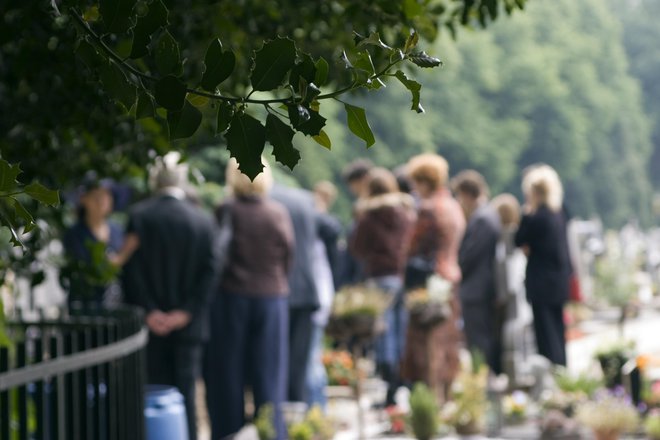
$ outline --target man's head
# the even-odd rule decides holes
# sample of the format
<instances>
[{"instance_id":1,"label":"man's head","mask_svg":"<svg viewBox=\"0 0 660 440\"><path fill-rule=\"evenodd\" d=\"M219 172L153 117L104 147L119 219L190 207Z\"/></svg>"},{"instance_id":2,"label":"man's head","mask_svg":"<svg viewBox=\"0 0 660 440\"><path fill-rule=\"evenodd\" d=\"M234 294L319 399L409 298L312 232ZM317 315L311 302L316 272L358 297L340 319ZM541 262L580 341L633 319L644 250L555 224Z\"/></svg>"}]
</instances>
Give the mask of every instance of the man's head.
<instances>
[{"instance_id":1,"label":"man's head","mask_svg":"<svg viewBox=\"0 0 660 440\"><path fill-rule=\"evenodd\" d=\"M177 188L184 189L188 183L188 174L189 170L187 165L180 162L181 158L180 153L174 151L167 153L164 157L157 158L156 163L150 168L150 183L152 190L157 191L167 188Z\"/></svg>"},{"instance_id":2,"label":"man's head","mask_svg":"<svg viewBox=\"0 0 660 440\"><path fill-rule=\"evenodd\" d=\"M327 212L335 202L337 195L337 189L334 184L328 181L319 181L314 186L314 192L315 202L318 209L322 212Z\"/></svg>"},{"instance_id":3,"label":"man's head","mask_svg":"<svg viewBox=\"0 0 660 440\"><path fill-rule=\"evenodd\" d=\"M368 174L374 166L373 163L365 159L358 159L345 166L343 173L343 178L353 196L358 198L366 195L367 185L369 178Z\"/></svg>"},{"instance_id":4,"label":"man's head","mask_svg":"<svg viewBox=\"0 0 660 440\"><path fill-rule=\"evenodd\" d=\"M475 170L465 170L456 175L451 181L451 186L457 200L461 206L468 219L472 214L480 205L488 200L489 194L489 188L483 176Z\"/></svg>"}]
</instances>

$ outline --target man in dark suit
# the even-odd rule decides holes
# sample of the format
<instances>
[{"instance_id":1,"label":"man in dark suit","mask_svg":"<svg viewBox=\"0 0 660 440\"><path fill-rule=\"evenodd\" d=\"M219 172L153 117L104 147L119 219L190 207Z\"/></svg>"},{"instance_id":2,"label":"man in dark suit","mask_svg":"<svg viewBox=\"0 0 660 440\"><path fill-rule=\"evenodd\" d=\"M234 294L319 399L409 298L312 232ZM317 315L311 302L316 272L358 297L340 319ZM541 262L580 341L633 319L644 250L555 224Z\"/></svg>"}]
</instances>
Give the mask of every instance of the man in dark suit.
<instances>
[{"instance_id":1,"label":"man in dark suit","mask_svg":"<svg viewBox=\"0 0 660 440\"><path fill-rule=\"evenodd\" d=\"M127 302L143 307L146 313L146 323L150 330L150 338L146 350L148 383L175 385L184 396L187 415L190 440L196 440L195 383L201 361L203 341L207 338L208 328L207 310L215 274L215 261L213 253L214 232L212 219L186 199L186 195L182 188L187 176L187 169L176 163L167 165L163 162L155 177L156 195L136 205L130 213L126 235L137 238L138 246L125 267L124 282Z\"/></svg>"},{"instance_id":2,"label":"man in dark suit","mask_svg":"<svg viewBox=\"0 0 660 440\"><path fill-rule=\"evenodd\" d=\"M306 401L305 390L305 379L311 348L311 339L313 328L312 314L320 306L317 288L313 273L314 261L314 246L318 236L317 214L312 194L308 191L287 187L276 184L271 193L271 197L285 206L289 213L293 224L295 240L295 246L293 263L289 276L290 295L289 300L289 381L288 400L293 401Z\"/></svg>"},{"instance_id":3,"label":"man in dark suit","mask_svg":"<svg viewBox=\"0 0 660 440\"><path fill-rule=\"evenodd\" d=\"M500 359L501 351L501 319L499 315L499 308L496 302L495 265L495 251L501 231L500 219L497 213L488 203L488 187L482 175L472 169L460 173L451 181L455 195L465 214L467 221L467 227L459 251L459 263L462 274L459 293L464 321L464 331L469 349L479 351L493 372L498 375L501 371Z\"/></svg>"}]
</instances>

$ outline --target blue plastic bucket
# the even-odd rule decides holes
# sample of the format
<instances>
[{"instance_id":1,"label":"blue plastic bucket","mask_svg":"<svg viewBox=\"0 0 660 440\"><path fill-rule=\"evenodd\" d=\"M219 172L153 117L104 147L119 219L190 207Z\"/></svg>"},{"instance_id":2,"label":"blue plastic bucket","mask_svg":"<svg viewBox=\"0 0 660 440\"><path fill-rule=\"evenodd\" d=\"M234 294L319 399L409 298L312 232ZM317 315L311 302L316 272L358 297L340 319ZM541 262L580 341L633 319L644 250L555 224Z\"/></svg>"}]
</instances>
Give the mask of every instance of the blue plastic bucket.
<instances>
[{"instance_id":1,"label":"blue plastic bucket","mask_svg":"<svg viewBox=\"0 0 660 440\"><path fill-rule=\"evenodd\" d=\"M183 396L175 387L163 385L147 385L145 395L145 407L144 411L146 426L147 440L188 440L188 431L186 413Z\"/></svg>"}]
</instances>

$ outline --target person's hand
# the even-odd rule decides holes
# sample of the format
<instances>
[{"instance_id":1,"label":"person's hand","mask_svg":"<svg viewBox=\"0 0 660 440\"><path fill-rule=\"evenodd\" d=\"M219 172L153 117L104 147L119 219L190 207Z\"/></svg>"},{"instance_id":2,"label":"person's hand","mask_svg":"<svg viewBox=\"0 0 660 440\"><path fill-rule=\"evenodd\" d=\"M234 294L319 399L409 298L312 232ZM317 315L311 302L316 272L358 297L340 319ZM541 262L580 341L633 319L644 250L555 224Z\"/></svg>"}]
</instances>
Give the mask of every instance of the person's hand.
<instances>
[{"instance_id":1,"label":"person's hand","mask_svg":"<svg viewBox=\"0 0 660 440\"><path fill-rule=\"evenodd\" d=\"M146 315L146 322L151 332L158 336L165 336L171 332L168 314L165 313L159 310L155 310Z\"/></svg>"},{"instance_id":2,"label":"person's hand","mask_svg":"<svg viewBox=\"0 0 660 440\"><path fill-rule=\"evenodd\" d=\"M186 326L190 323L192 317L190 313L183 310L177 310L173 310L167 313L167 319L169 326L171 330L177 330L182 328Z\"/></svg>"}]
</instances>

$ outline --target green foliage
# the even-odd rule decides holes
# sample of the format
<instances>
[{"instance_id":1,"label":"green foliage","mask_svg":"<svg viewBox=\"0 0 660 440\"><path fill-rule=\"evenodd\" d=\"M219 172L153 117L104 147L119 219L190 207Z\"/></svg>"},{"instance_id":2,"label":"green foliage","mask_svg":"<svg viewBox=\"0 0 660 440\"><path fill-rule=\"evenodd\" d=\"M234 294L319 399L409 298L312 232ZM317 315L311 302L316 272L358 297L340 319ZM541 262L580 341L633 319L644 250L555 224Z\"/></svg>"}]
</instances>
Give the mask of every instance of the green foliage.
<instances>
[{"instance_id":1,"label":"green foliage","mask_svg":"<svg viewBox=\"0 0 660 440\"><path fill-rule=\"evenodd\" d=\"M587 396L592 396L598 389L602 387L602 381L592 377L592 375L585 373L581 373L577 375L570 374L567 370L562 369L557 371L554 376L557 385L560 390L566 393L572 393L576 394L581 393Z\"/></svg>"},{"instance_id":2,"label":"green foliage","mask_svg":"<svg viewBox=\"0 0 660 440\"><path fill-rule=\"evenodd\" d=\"M410 397L410 407L411 411L410 418L410 426L416 439L421 440L428 440L437 434L439 423L439 412L437 398L431 390L427 386L422 383L416 383Z\"/></svg>"},{"instance_id":3,"label":"green foliage","mask_svg":"<svg viewBox=\"0 0 660 440\"><path fill-rule=\"evenodd\" d=\"M259 440L272 440L276 438L277 434L274 425L274 412L272 404L268 403L263 405L259 408L259 413L257 417L254 421L254 424L257 430Z\"/></svg>"}]
</instances>

